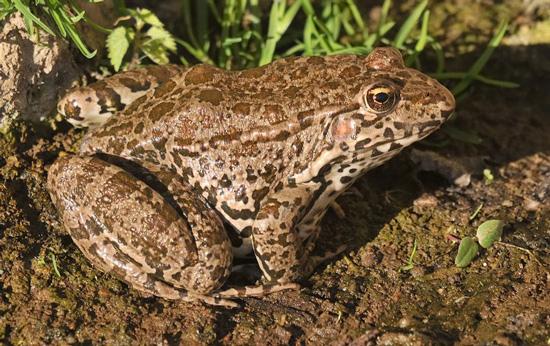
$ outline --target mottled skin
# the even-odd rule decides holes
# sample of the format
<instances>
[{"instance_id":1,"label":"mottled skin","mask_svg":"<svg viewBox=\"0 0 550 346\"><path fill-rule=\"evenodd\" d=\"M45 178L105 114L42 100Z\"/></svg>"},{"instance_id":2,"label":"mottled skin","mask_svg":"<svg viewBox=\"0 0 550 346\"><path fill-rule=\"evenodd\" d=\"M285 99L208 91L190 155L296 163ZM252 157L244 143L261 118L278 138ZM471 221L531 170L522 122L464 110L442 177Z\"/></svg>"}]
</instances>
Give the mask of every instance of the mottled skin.
<instances>
[{"instance_id":1,"label":"mottled skin","mask_svg":"<svg viewBox=\"0 0 550 346\"><path fill-rule=\"evenodd\" d=\"M435 131L454 110L454 99L451 93L436 81L417 71L405 67L400 53L391 48L378 48L368 56L295 57L279 60L263 67L240 71L225 71L208 65L198 65L188 69L145 70L116 75L96 89L95 85L68 95L60 103L60 108L74 125L96 125L83 139L80 155L60 158L50 169L47 185L67 229L84 254L98 267L123 279L138 289L166 298L199 299L214 304L233 305L226 297L257 295L293 287L293 283L309 275L320 261L334 254L311 257L320 229L319 224L330 203L365 172L399 153L403 148ZM234 252L239 256L253 250L263 275L264 285L219 291L232 269L232 248L223 220L240 235L241 242ZM128 104L126 108L112 117L110 111L124 108Z\"/></svg>"}]
</instances>

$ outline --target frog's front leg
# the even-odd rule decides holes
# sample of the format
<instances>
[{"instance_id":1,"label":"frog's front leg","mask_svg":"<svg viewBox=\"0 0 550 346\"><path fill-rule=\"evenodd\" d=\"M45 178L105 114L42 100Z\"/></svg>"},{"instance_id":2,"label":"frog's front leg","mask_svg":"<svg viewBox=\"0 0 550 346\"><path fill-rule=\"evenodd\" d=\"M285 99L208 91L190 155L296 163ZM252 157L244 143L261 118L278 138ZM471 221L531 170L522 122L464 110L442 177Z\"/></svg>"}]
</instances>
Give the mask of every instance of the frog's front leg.
<instances>
[{"instance_id":1,"label":"frog's front leg","mask_svg":"<svg viewBox=\"0 0 550 346\"><path fill-rule=\"evenodd\" d=\"M309 275L321 261L340 253L344 249L340 249L335 253L314 257L310 256L315 246L320 230L319 222L325 212L320 210L317 217L306 221L302 220L306 208L310 201L312 194L311 189L307 187L287 187L264 201L254 223L252 234L254 250L266 281L270 283L276 282L280 283L295 282Z\"/></svg>"},{"instance_id":2,"label":"frog's front leg","mask_svg":"<svg viewBox=\"0 0 550 346\"><path fill-rule=\"evenodd\" d=\"M200 300L213 304L235 306L233 302L221 298L214 293L225 281L229 275L232 262L231 244L218 215L199 197L183 185L175 183L180 203L170 203L158 192L123 169L96 157L69 156L58 159L49 170L48 187L53 201L62 217L65 227L75 242L89 260L103 271L112 273L130 284L136 289L169 299Z\"/></svg>"},{"instance_id":3,"label":"frog's front leg","mask_svg":"<svg viewBox=\"0 0 550 346\"><path fill-rule=\"evenodd\" d=\"M118 73L114 75L88 85L70 90L58 103L57 107L60 114L75 127L96 127L102 125L115 113L121 111L141 96L163 84L178 73L182 72L184 68L176 65L164 65L160 66L150 66Z\"/></svg>"}]
</instances>

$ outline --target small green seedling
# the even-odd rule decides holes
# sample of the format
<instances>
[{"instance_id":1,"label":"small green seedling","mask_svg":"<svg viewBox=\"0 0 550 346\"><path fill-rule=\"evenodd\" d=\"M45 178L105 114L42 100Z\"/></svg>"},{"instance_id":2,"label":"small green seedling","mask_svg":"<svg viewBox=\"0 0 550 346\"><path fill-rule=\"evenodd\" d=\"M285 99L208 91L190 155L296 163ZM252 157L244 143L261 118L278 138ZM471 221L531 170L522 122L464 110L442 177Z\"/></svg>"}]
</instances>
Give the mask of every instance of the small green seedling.
<instances>
[{"instance_id":1,"label":"small green seedling","mask_svg":"<svg viewBox=\"0 0 550 346\"><path fill-rule=\"evenodd\" d=\"M479 246L480 246L486 249L490 247L501 238L504 222L500 220L489 220L482 223L478 228L476 232L476 237L464 237L461 241L459 246L458 253L455 259L455 266L462 268L468 266L477 255L479 251Z\"/></svg>"},{"instance_id":2,"label":"small green seedling","mask_svg":"<svg viewBox=\"0 0 550 346\"><path fill-rule=\"evenodd\" d=\"M484 179L485 183L485 185L490 185L494 180L494 176L491 171L490 169L484 169L483 172Z\"/></svg>"},{"instance_id":3,"label":"small green seedling","mask_svg":"<svg viewBox=\"0 0 550 346\"><path fill-rule=\"evenodd\" d=\"M49 256L52 263L52 267L57 277L61 277L61 275L58 268L57 263L57 261L55 255L56 254L50 253Z\"/></svg>"},{"instance_id":4,"label":"small green seedling","mask_svg":"<svg viewBox=\"0 0 550 346\"><path fill-rule=\"evenodd\" d=\"M482 247L486 249L492 246L495 242L500 240L502 232L504 225L503 221L499 220L488 220L481 224L478 228L476 232L476 237L479 243Z\"/></svg>"},{"instance_id":5,"label":"small green seedling","mask_svg":"<svg viewBox=\"0 0 550 346\"><path fill-rule=\"evenodd\" d=\"M416 254L417 246L417 241L415 238L412 251L409 257L406 265L402 266L399 268L399 272L406 271L408 271L414 268L414 263L413 261Z\"/></svg>"},{"instance_id":6,"label":"small green seedling","mask_svg":"<svg viewBox=\"0 0 550 346\"><path fill-rule=\"evenodd\" d=\"M482 202L476 209L473 214L469 217L469 221L471 221L475 219L483 207L484 204Z\"/></svg>"},{"instance_id":7,"label":"small green seedling","mask_svg":"<svg viewBox=\"0 0 550 346\"><path fill-rule=\"evenodd\" d=\"M472 260L476 257L479 250L479 247L476 241L473 237L464 237L461 241L459 246L458 253L455 259L455 266L462 268L468 266Z\"/></svg>"}]
</instances>

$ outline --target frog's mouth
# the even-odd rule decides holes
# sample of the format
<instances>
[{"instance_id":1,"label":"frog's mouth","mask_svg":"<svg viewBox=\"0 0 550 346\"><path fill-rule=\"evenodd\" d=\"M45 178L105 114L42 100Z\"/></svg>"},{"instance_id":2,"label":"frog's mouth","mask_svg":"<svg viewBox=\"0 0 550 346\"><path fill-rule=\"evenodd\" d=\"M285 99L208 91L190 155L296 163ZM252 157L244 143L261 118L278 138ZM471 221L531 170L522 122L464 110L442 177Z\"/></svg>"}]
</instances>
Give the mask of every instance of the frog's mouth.
<instances>
[{"instance_id":1,"label":"frog's mouth","mask_svg":"<svg viewBox=\"0 0 550 346\"><path fill-rule=\"evenodd\" d=\"M372 156L381 156L395 151L399 151L408 146L427 137L437 129L442 123L438 121L429 121L421 124L413 129L412 133L395 138L384 140L370 145L370 138L368 137L364 140L358 141L355 148L355 153L361 154L372 151ZM368 145L362 145L363 143Z\"/></svg>"}]
</instances>

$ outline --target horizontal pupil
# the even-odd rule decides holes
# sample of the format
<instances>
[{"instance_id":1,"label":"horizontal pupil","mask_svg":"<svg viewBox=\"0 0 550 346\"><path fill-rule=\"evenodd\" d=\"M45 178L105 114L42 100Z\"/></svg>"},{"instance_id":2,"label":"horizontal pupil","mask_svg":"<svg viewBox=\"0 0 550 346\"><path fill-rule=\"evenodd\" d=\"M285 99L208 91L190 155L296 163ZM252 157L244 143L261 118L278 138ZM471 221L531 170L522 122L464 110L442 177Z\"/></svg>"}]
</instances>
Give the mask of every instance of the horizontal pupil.
<instances>
[{"instance_id":1,"label":"horizontal pupil","mask_svg":"<svg viewBox=\"0 0 550 346\"><path fill-rule=\"evenodd\" d=\"M389 99L389 95L386 93L380 92L382 93L377 93L374 98L376 102L380 103L384 103Z\"/></svg>"}]
</instances>

